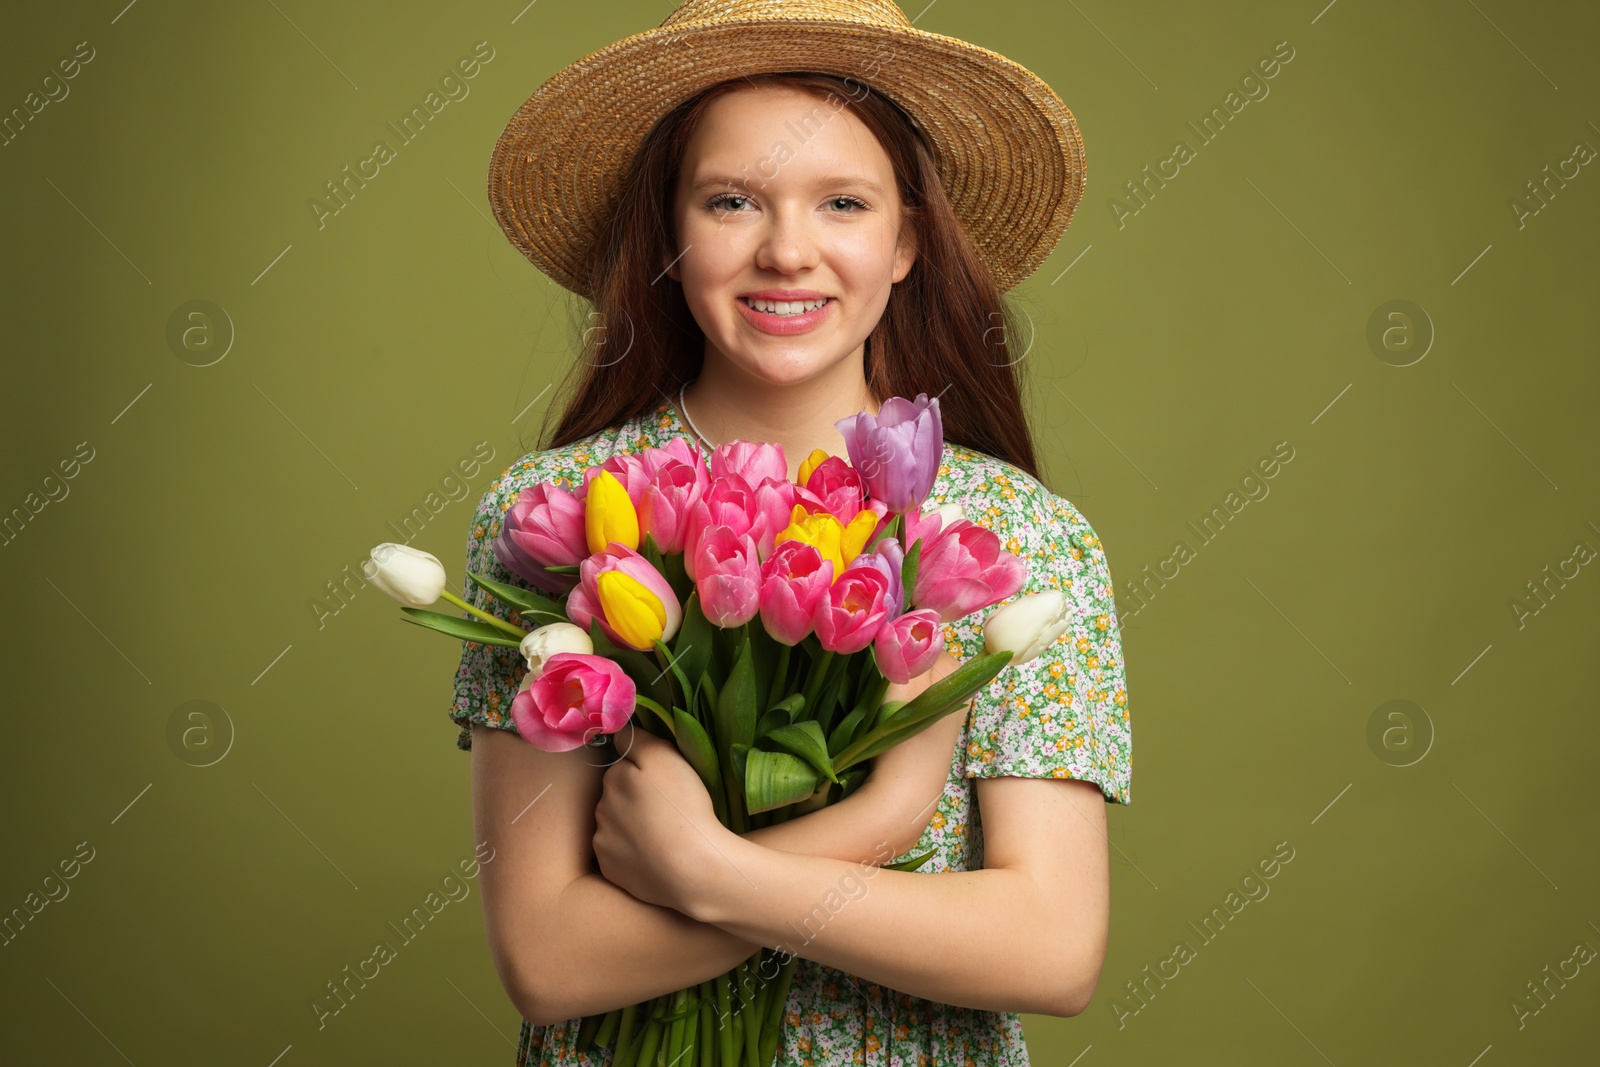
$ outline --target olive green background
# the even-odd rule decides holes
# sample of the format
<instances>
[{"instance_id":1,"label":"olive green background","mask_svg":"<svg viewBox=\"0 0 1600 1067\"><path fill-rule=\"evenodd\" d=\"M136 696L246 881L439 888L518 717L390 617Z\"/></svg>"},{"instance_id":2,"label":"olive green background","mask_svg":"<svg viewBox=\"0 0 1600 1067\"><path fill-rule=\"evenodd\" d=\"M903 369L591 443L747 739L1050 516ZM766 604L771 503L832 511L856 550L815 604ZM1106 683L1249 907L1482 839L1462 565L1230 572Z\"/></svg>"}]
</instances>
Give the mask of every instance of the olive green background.
<instances>
[{"instance_id":1,"label":"olive green background","mask_svg":"<svg viewBox=\"0 0 1600 1067\"><path fill-rule=\"evenodd\" d=\"M1600 914L1595 775L1600 519L1594 421L1599 172L1577 160L1600 149L1599 13L1578 3L1112 5L945 0L906 8L921 28L982 43L1042 75L1080 120L1090 167L1087 197L1054 256L1013 294L1028 314L1032 405L1053 488L1081 508L1103 540L1118 591L1135 742L1133 804L1109 809L1113 929L1098 994L1081 1017L1025 1019L1035 1064L1551 1064L1595 1059ZM0 1060L16 1063L512 1063L518 1020L491 970L474 881L321 1031L310 1003L473 855L467 757L446 717L458 646L407 624L377 590L337 584L415 507L430 517L410 540L459 571L471 507L492 479L530 447L583 317L493 226L483 191L491 143L520 101L559 66L663 18L668 3L110 3L9 9L0 50L0 110L10 112L86 40L95 56L0 152L5 325L0 510L48 504L0 545L12 607L6 638L5 855L0 911L21 907L84 842L94 858L0 950ZM482 40L494 57L394 160L320 228L309 203ZM1294 54L1210 144L1189 130L1282 41ZM1169 157L1182 138L1195 155L1139 205L1123 186ZM168 336L192 300L222 309L186 339ZM1193 930L1234 891L1236 913L1210 942ZM1269 879L1246 878L1283 841L1294 856ZM1249 476L1281 441L1294 455L1268 479ZM1216 505L1228 521L1210 542L1192 530ZM1526 184L1565 167L1569 178L1534 201Z\"/></svg>"}]
</instances>

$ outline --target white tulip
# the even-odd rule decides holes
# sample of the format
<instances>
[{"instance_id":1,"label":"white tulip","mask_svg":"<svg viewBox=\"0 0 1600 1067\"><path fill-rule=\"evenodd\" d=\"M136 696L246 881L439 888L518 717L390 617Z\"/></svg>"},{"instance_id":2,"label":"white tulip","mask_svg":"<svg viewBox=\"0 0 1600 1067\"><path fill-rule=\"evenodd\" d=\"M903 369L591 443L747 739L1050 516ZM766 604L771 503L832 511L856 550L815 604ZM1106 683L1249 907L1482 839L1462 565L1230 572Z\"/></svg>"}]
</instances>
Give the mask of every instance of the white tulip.
<instances>
[{"instance_id":1,"label":"white tulip","mask_svg":"<svg viewBox=\"0 0 1600 1067\"><path fill-rule=\"evenodd\" d=\"M442 563L433 555L403 544L383 543L372 549L371 558L363 564L363 571L368 581L399 602L412 607L424 608L438 601L448 579Z\"/></svg>"},{"instance_id":2,"label":"white tulip","mask_svg":"<svg viewBox=\"0 0 1600 1067\"><path fill-rule=\"evenodd\" d=\"M955 521L966 518L964 507L958 502L948 502L938 506L927 514L940 516L941 522L941 529L947 528Z\"/></svg>"},{"instance_id":3,"label":"white tulip","mask_svg":"<svg viewBox=\"0 0 1600 1067\"><path fill-rule=\"evenodd\" d=\"M1068 599L1058 590L1052 589L1039 593L1026 595L994 610L987 619L984 628L985 650L990 653L1012 650L1015 654L1007 666L1017 666L1034 658L1055 642L1070 624L1072 616Z\"/></svg>"},{"instance_id":4,"label":"white tulip","mask_svg":"<svg viewBox=\"0 0 1600 1067\"><path fill-rule=\"evenodd\" d=\"M521 640L520 649L529 666L528 678L537 677L550 657L561 652L593 654L594 650L592 642L587 632L577 625L567 622L556 622L539 627L531 631Z\"/></svg>"}]
</instances>

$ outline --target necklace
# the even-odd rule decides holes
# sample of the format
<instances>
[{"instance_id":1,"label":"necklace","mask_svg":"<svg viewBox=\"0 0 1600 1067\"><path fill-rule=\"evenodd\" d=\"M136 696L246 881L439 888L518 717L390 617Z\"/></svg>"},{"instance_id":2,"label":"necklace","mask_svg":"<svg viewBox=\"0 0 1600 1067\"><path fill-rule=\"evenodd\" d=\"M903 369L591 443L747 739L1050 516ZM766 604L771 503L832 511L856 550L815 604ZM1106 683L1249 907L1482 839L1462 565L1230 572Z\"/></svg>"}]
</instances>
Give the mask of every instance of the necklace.
<instances>
[{"instance_id":1,"label":"necklace","mask_svg":"<svg viewBox=\"0 0 1600 1067\"><path fill-rule=\"evenodd\" d=\"M689 414L684 401L684 395L688 384L686 381L680 388L678 396L678 407L690 429L708 451L714 451L715 447L698 428Z\"/></svg>"}]
</instances>

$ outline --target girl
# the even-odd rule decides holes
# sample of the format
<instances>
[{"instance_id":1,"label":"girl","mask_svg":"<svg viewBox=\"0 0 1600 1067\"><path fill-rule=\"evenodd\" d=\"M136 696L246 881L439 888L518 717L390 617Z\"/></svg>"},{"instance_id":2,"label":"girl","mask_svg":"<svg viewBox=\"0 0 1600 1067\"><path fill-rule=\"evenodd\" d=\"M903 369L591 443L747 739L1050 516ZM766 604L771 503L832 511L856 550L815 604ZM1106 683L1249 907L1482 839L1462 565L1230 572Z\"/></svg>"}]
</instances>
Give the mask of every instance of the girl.
<instances>
[{"instance_id":1,"label":"girl","mask_svg":"<svg viewBox=\"0 0 1600 1067\"><path fill-rule=\"evenodd\" d=\"M1131 736L1111 578L1099 540L1080 512L1039 483L1002 293L1049 255L1082 191L1082 150L1070 115L1043 83L992 52L914 29L888 0L689 0L661 25L589 56L547 81L506 128L491 168L490 201L513 243L551 276L595 305L596 319L551 443L510 467L482 498L469 536L467 570L515 583L495 551L503 516L527 485L562 479L580 486L587 466L684 435L707 450L736 439L781 443L793 479L812 450L844 454L837 421L893 396L938 395L946 450L927 508L959 508L1029 564L1022 595L1056 587L1069 597L1076 621L1049 651L997 677L970 707L877 757L867 783L838 805L738 836L718 823L699 777L668 743L633 730L623 758L606 768L589 749L550 754L518 740L509 707L527 671L516 649L465 644L451 716L471 752L475 832L495 850L481 874L487 936L502 985L523 1016L518 1065L603 1063L610 1051L574 1048L580 1019L723 975L766 945L798 956L777 1055L778 1067L1026 1065L1019 1012L1071 1016L1085 1008L1098 980L1110 920L1105 802L1129 803ZM905 700L980 650L989 608L944 626L951 656L887 697ZM936 854L919 872L883 871L882 865L930 848ZM464 596L485 610L508 611L469 580Z\"/></svg>"}]
</instances>

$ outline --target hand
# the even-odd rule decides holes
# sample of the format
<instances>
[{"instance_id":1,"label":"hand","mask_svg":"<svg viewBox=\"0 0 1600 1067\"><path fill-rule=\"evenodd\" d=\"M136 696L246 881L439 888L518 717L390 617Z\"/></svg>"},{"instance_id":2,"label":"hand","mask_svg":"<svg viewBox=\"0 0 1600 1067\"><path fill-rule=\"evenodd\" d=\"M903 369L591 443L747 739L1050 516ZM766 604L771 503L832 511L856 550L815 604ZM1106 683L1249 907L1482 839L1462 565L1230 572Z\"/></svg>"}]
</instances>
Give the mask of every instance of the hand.
<instances>
[{"instance_id":1,"label":"hand","mask_svg":"<svg viewBox=\"0 0 1600 1067\"><path fill-rule=\"evenodd\" d=\"M705 785L672 741L657 737L632 721L613 737L621 757L603 774L601 798L595 810L596 830L592 845L602 876L640 901L680 910L693 891L693 878L721 859L715 841L730 833L718 820Z\"/></svg>"}]
</instances>

